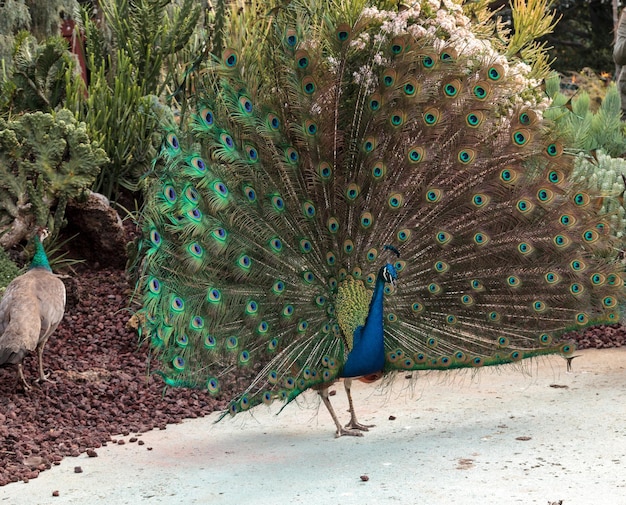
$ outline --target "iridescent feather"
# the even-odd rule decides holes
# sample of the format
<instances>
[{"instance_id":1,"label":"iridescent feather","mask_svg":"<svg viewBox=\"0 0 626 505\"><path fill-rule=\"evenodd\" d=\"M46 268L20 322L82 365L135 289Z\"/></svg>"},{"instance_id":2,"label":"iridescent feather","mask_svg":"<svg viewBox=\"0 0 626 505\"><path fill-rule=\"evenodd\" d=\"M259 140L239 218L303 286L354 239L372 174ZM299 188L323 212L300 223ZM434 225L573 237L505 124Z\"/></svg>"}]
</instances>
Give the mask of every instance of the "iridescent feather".
<instances>
[{"instance_id":1,"label":"iridescent feather","mask_svg":"<svg viewBox=\"0 0 626 505\"><path fill-rule=\"evenodd\" d=\"M252 78L238 47L231 47L205 71L208 89L218 90L196 98L197 110L180 138L192 137L188 145L169 134L145 199L140 290L143 300L141 331L160 363L159 372L170 386L201 387L219 395L221 381L233 376L251 378L229 404L232 414L275 401L290 402L307 389L318 389L337 423L337 435L361 433L352 408L349 429L342 428L328 402L327 387L338 379L403 370L443 369L503 364L551 353L571 354L574 345L560 338L569 330L617 320L624 285L619 267L606 259L611 232L589 204L594 195L569 178L574 164L545 122L538 107L521 101L520 71L491 53L469 53L463 44L452 46L414 29L392 34L366 13L343 20L329 15L323 27L294 24L305 12L296 1L275 17L275 29L261 49L271 55L270 84Z\"/></svg>"}]
</instances>

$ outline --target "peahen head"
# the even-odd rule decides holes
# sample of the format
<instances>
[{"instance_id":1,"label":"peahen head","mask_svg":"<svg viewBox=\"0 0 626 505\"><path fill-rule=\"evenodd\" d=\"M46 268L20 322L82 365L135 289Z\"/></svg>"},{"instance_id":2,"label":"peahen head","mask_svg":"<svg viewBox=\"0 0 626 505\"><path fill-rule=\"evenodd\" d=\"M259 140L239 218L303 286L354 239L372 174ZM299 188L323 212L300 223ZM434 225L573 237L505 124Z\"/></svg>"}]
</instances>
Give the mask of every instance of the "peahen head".
<instances>
[{"instance_id":1,"label":"peahen head","mask_svg":"<svg viewBox=\"0 0 626 505\"><path fill-rule=\"evenodd\" d=\"M388 263L381 267L379 271L378 276L383 282L388 283L395 285L395 281L397 280L397 274L396 270L392 264Z\"/></svg>"}]
</instances>

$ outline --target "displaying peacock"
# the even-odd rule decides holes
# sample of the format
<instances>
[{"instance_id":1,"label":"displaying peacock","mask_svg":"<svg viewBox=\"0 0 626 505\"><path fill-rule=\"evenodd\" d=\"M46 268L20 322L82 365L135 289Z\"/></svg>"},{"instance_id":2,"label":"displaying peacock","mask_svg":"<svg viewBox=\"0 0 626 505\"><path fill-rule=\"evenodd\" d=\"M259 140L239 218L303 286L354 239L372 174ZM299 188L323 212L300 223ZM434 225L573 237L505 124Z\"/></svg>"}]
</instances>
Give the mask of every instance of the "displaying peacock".
<instances>
[{"instance_id":1,"label":"displaying peacock","mask_svg":"<svg viewBox=\"0 0 626 505\"><path fill-rule=\"evenodd\" d=\"M350 396L351 378L402 371L498 365L551 353L571 354L574 345L559 338L568 330L619 319L617 308L624 290L619 268L613 264L609 228L596 212L597 197L571 179L572 160L541 115L547 106L527 64L512 62L464 27L470 23L455 3L437 12L433 0L420 12L420 4L396 13L365 7L362 0L336 3L316 18L303 2L292 1L275 11L265 40L251 53L244 38L233 38L221 58L206 68L191 122L169 130L152 175L141 219L143 234L139 249L142 336L149 340L161 374L168 385L205 388L218 395L222 378L234 375L242 388L229 405L232 414L278 400L288 403L308 389L317 389L335 421L338 435L359 435L368 427L358 424ZM352 419L344 429L329 403L328 386L344 377ZM448 23L456 24L454 37Z\"/></svg>"},{"instance_id":2,"label":"displaying peacock","mask_svg":"<svg viewBox=\"0 0 626 505\"><path fill-rule=\"evenodd\" d=\"M48 235L48 230L40 227L33 238L35 253L27 272L13 279L7 287L0 302L0 367L17 365L19 377L26 391L32 388L24 378L22 362L26 355L36 350L38 357L39 381L47 381L43 366L43 351L48 340L63 318L66 300L66 291L64 283L52 271L42 242Z\"/></svg>"}]
</instances>

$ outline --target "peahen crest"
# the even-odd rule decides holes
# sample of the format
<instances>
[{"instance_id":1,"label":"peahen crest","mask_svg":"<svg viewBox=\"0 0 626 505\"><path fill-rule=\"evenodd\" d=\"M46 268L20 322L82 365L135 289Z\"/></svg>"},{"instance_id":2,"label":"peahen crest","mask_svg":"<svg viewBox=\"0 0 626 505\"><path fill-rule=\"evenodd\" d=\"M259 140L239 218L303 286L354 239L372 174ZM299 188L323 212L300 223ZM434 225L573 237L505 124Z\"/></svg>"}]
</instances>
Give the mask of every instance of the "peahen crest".
<instances>
[{"instance_id":1,"label":"peahen crest","mask_svg":"<svg viewBox=\"0 0 626 505\"><path fill-rule=\"evenodd\" d=\"M257 60L271 62L260 77L256 61L246 61L236 40L205 72L205 91L195 96L197 106L190 124L168 133L142 213L141 271L143 331L160 363L160 372L168 385L206 388L216 395L225 374L251 378L229 405L231 414L277 400L289 402L308 388L325 388L336 379L378 372L498 365L548 353L571 353L572 345L559 339L568 330L618 319L617 306L623 291L622 275L611 262L609 226L595 214L594 195L570 177L573 163L542 118L543 102L524 64L514 64L468 31L464 38L445 36L446 27L424 23L417 7L398 14L369 9L328 13L324 23L304 23L306 9L296 1L279 10ZM459 11L454 13L457 23L468 22Z\"/></svg>"}]
</instances>

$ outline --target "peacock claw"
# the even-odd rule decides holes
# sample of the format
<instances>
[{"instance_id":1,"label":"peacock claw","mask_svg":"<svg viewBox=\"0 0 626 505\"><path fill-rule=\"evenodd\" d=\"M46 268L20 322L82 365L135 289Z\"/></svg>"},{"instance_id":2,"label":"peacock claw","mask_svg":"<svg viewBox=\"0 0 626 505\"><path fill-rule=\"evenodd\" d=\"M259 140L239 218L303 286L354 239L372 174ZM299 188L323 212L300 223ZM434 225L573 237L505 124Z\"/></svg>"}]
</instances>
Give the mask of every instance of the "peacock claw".
<instances>
[{"instance_id":1,"label":"peacock claw","mask_svg":"<svg viewBox=\"0 0 626 505\"><path fill-rule=\"evenodd\" d=\"M375 425L365 425L353 420L349 422L349 423L345 425L345 428L353 430L368 431L370 427L371 428L375 427Z\"/></svg>"},{"instance_id":2,"label":"peacock claw","mask_svg":"<svg viewBox=\"0 0 626 505\"><path fill-rule=\"evenodd\" d=\"M335 438L338 438L342 436L353 436L362 437L363 433L357 429L358 430L350 429L346 429L342 428L337 430L335 434Z\"/></svg>"}]
</instances>

